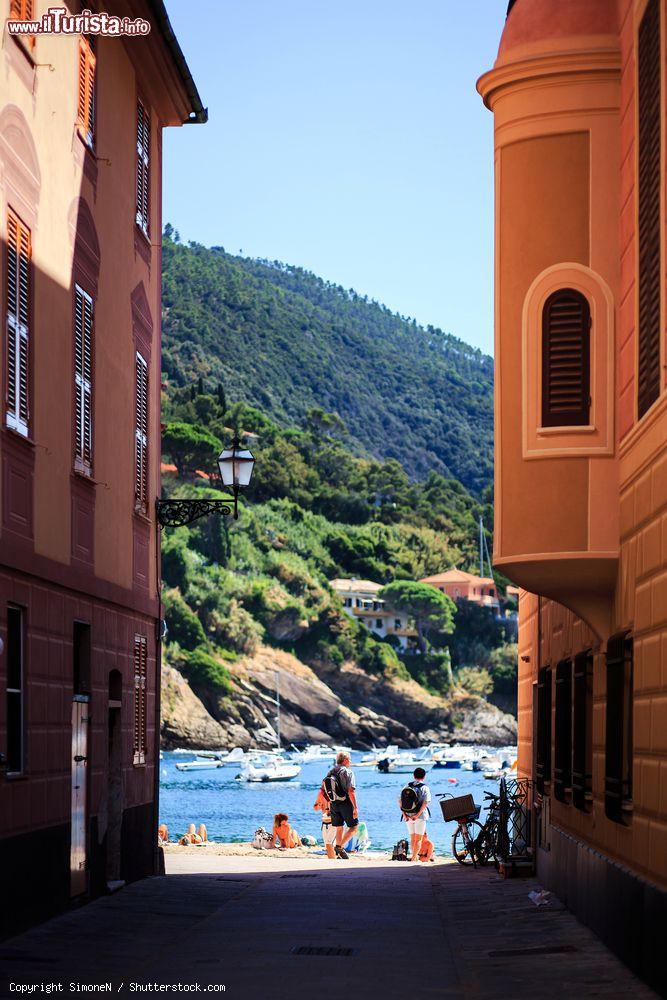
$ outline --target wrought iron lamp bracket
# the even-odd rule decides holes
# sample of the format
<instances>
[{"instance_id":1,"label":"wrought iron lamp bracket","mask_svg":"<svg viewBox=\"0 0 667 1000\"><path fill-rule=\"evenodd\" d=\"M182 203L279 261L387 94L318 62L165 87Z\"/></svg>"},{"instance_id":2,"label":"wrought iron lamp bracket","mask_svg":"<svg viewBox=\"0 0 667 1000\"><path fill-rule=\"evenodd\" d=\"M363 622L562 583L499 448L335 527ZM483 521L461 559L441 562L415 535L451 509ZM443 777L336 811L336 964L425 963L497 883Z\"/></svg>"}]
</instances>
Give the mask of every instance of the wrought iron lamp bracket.
<instances>
[{"instance_id":1,"label":"wrought iron lamp bracket","mask_svg":"<svg viewBox=\"0 0 667 1000\"><path fill-rule=\"evenodd\" d=\"M156 516L161 527L174 527L186 525L204 516L215 514L226 516L232 515L234 519L238 519L238 493L235 491L233 496L214 499L191 498L187 499L156 499Z\"/></svg>"}]
</instances>

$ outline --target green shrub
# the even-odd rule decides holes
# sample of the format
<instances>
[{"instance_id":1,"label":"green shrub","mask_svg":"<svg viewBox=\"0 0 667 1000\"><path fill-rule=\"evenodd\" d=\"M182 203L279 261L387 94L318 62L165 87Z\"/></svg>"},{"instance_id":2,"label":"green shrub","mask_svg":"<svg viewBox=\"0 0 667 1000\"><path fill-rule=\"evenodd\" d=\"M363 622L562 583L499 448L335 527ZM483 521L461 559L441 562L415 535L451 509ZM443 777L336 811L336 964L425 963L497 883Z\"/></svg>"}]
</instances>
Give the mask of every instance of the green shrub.
<instances>
[{"instance_id":1,"label":"green shrub","mask_svg":"<svg viewBox=\"0 0 667 1000\"><path fill-rule=\"evenodd\" d=\"M456 680L461 687L469 693L483 697L490 695L494 688L494 682L488 670L478 667L470 666L460 667L456 674Z\"/></svg>"},{"instance_id":2,"label":"green shrub","mask_svg":"<svg viewBox=\"0 0 667 1000\"><path fill-rule=\"evenodd\" d=\"M411 677L432 693L444 696L451 690L453 683L451 660L448 649L434 651L426 655L408 655L403 657L403 661Z\"/></svg>"},{"instance_id":3,"label":"green shrub","mask_svg":"<svg viewBox=\"0 0 667 1000\"><path fill-rule=\"evenodd\" d=\"M194 688L203 687L213 688L219 694L225 697L231 694L233 685L228 669L217 659L203 648L200 647L186 654L183 661L183 672Z\"/></svg>"},{"instance_id":4,"label":"green shrub","mask_svg":"<svg viewBox=\"0 0 667 1000\"><path fill-rule=\"evenodd\" d=\"M170 589L163 594L163 613L167 623L168 633L168 641L175 641L185 650L193 650L198 646L205 644L206 638L201 622L185 601L179 591L175 589Z\"/></svg>"},{"instance_id":5,"label":"green shrub","mask_svg":"<svg viewBox=\"0 0 667 1000\"><path fill-rule=\"evenodd\" d=\"M207 629L213 641L238 652L253 656L256 652L258 647L264 636L264 629L235 598L232 598L227 614L222 615L216 610L211 611L207 618Z\"/></svg>"}]
</instances>

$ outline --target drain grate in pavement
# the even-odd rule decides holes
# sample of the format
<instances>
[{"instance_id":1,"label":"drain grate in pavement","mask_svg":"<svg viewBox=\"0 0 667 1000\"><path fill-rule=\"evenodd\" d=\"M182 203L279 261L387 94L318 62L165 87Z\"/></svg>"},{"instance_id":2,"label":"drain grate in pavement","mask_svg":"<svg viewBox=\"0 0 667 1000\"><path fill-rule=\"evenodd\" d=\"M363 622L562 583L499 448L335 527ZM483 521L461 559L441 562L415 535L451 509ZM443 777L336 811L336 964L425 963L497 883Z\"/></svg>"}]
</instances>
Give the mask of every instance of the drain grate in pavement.
<instances>
[{"instance_id":1,"label":"drain grate in pavement","mask_svg":"<svg viewBox=\"0 0 667 1000\"><path fill-rule=\"evenodd\" d=\"M545 946L529 948L506 949L492 950L487 953L489 957L512 957L538 955L545 955L571 953L580 951L575 945L563 945Z\"/></svg>"},{"instance_id":2,"label":"drain grate in pavement","mask_svg":"<svg viewBox=\"0 0 667 1000\"><path fill-rule=\"evenodd\" d=\"M52 958L26 952L12 951L8 951L4 952L0 951L0 962L26 962L44 964L59 964L60 958Z\"/></svg>"},{"instance_id":3,"label":"drain grate in pavement","mask_svg":"<svg viewBox=\"0 0 667 1000\"><path fill-rule=\"evenodd\" d=\"M350 957L356 953L356 949L347 947L325 946L295 946L290 952L295 955L306 956L341 957Z\"/></svg>"}]
</instances>

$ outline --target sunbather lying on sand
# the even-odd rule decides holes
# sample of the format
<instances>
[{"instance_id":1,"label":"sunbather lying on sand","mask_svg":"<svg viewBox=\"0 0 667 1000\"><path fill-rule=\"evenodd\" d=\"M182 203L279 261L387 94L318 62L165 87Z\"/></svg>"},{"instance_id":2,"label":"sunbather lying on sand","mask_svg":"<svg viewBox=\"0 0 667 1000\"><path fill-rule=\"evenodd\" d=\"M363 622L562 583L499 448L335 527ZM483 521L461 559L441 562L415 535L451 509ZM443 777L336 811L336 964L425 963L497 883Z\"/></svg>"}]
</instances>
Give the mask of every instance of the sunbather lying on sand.
<instances>
[{"instance_id":1,"label":"sunbather lying on sand","mask_svg":"<svg viewBox=\"0 0 667 1000\"><path fill-rule=\"evenodd\" d=\"M179 839L179 844L184 846L191 845L200 845L209 842L206 827L202 822L199 827L198 831L195 830L195 824L191 823L186 834Z\"/></svg>"}]
</instances>

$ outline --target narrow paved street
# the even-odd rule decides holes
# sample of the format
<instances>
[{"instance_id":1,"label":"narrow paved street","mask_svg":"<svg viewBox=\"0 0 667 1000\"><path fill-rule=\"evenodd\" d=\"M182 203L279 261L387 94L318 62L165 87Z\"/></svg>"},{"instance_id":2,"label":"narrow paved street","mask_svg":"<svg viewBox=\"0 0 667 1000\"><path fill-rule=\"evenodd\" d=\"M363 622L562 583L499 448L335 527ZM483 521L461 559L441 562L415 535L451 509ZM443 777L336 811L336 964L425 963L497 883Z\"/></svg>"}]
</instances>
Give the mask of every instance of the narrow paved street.
<instances>
[{"instance_id":1,"label":"narrow paved street","mask_svg":"<svg viewBox=\"0 0 667 1000\"><path fill-rule=\"evenodd\" d=\"M71 984L112 983L111 992L130 995L133 983L176 983L225 986L225 995L250 1000L269 998L309 1000L353 994L361 1000L401 1000L412 995L447 997L653 997L599 942L555 901L538 910L528 899L534 880L503 881L493 870L471 871L449 863L414 869L407 864L353 861L347 864L305 860L205 857L168 857L170 876L142 881L0 945L1 996L16 996L9 983L61 983L66 994Z\"/></svg>"}]
</instances>

